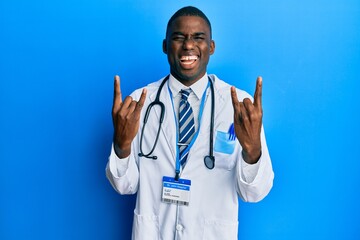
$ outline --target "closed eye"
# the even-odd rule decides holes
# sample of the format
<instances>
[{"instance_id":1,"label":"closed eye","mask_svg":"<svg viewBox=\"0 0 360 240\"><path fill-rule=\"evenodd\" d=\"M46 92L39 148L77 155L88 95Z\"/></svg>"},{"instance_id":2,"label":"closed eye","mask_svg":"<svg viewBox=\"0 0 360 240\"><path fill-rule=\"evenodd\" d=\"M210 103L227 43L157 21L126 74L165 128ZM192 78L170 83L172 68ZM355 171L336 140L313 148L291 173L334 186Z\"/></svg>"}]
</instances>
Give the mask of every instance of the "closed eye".
<instances>
[{"instance_id":1,"label":"closed eye","mask_svg":"<svg viewBox=\"0 0 360 240\"><path fill-rule=\"evenodd\" d=\"M175 41L183 41L185 38L186 37L182 34L178 32L177 32L173 34L172 35L171 39Z\"/></svg>"},{"instance_id":2,"label":"closed eye","mask_svg":"<svg viewBox=\"0 0 360 240\"><path fill-rule=\"evenodd\" d=\"M206 38L206 34L201 32L197 33L196 33L193 35L193 39L196 41L201 41L205 39Z\"/></svg>"},{"instance_id":3,"label":"closed eye","mask_svg":"<svg viewBox=\"0 0 360 240\"><path fill-rule=\"evenodd\" d=\"M175 36L171 38L173 39L171 40L178 41L182 41L186 38L183 36Z\"/></svg>"}]
</instances>

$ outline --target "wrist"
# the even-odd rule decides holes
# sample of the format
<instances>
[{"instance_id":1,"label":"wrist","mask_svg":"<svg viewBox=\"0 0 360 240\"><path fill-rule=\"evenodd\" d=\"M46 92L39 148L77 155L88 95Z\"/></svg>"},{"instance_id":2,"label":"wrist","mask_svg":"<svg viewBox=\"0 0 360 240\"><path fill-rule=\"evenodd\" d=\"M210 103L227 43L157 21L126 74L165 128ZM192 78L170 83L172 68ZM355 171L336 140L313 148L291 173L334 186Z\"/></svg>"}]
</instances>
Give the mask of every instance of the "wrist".
<instances>
[{"instance_id":1,"label":"wrist","mask_svg":"<svg viewBox=\"0 0 360 240\"><path fill-rule=\"evenodd\" d=\"M261 149L258 150L250 152L248 152L244 150L242 150L242 156L245 162L249 164L254 164L258 162L261 156Z\"/></svg>"},{"instance_id":2,"label":"wrist","mask_svg":"<svg viewBox=\"0 0 360 240\"><path fill-rule=\"evenodd\" d=\"M124 158L129 156L131 151L131 140L129 143L122 141L121 142L117 136L116 138L116 133L114 133L113 140L114 150L116 154L119 158Z\"/></svg>"},{"instance_id":3,"label":"wrist","mask_svg":"<svg viewBox=\"0 0 360 240\"><path fill-rule=\"evenodd\" d=\"M126 148L119 147L119 145L115 142L113 143L114 149L114 151L116 155L120 158L125 158L129 156L131 152L131 148L130 146Z\"/></svg>"}]
</instances>

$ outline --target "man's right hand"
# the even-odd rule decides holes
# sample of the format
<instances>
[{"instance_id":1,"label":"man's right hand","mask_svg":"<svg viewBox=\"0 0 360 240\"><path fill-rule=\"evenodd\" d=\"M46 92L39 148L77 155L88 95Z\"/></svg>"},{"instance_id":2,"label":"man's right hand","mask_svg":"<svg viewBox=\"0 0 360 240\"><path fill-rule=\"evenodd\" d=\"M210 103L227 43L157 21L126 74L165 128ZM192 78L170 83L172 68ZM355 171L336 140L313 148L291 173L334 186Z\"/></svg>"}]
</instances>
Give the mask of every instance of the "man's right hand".
<instances>
[{"instance_id":1,"label":"man's right hand","mask_svg":"<svg viewBox=\"0 0 360 240\"><path fill-rule=\"evenodd\" d=\"M114 130L114 144L115 152L119 158L124 158L129 156L131 151L131 144L137 133L139 128L140 114L146 98L147 89L143 89L142 93L140 97L139 101L135 101L131 96L127 96L123 102L122 97L120 86L120 78L117 74L114 78L114 95L112 111L112 115Z\"/></svg>"}]
</instances>

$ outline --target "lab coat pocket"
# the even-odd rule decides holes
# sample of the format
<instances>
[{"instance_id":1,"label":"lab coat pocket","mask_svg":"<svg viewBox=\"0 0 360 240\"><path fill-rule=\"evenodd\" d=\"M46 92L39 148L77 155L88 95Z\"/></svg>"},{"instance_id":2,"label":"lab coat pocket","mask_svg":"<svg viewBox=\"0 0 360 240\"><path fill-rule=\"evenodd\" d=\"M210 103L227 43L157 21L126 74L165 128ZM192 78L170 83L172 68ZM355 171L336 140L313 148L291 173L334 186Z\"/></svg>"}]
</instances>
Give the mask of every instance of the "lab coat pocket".
<instances>
[{"instance_id":1,"label":"lab coat pocket","mask_svg":"<svg viewBox=\"0 0 360 240\"><path fill-rule=\"evenodd\" d=\"M231 139L228 132L216 131L215 143L214 148L215 159L216 159L215 167L218 168L230 170L233 168L234 164L234 158L230 157L230 155L234 152L236 141L236 139Z\"/></svg>"},{"instance_id":2,"label":"lab coat pocket","mask_svg":"<svg viewBox=\"0 0 360 240\"><path fill-rule=\"evenodd\" d=\"M234 150L236 140L234 139L229 139L231 138L229 133L224 132L220 131L216 131L216 135L215 142L214 151L227 154L232 154Z\"/></svg>"},{"instance_id":3,"label":"lab coat pocket","mask_svg":"<svg viewBox=\"0 0 360 240\"><path fill-rule=\"evenodd\" d=\"M207 219L205 220L204 229L204 234L202 239L205 240L236 240L237 238L238 226L238 221L231 221L216 219Z\"/></svg>"},{"instance_id":4,"label":"lab coat pocket","mask_svg":"<svg viewBox=\"0 0 360 240\"><path fill-rule=\"evenodd\" d=\"M144 240L142 239L156 240L160 239L159 222L159 217L156 215L141 215L137 214L134 210L134 218L132 236L132 240Z\"/></svg>"}]
</instances>

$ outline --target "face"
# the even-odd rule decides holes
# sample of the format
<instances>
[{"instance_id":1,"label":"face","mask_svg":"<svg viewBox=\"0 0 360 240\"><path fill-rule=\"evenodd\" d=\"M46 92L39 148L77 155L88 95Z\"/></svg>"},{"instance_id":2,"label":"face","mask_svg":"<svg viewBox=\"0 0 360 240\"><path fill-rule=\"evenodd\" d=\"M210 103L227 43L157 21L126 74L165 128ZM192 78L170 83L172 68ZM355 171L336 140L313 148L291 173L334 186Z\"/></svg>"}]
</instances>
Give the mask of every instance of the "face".
<instances>
[{"instance_id":1,"label":"face","mask_svg":"<svg viewBox=\"0 0 360 240\"><path fill-rule=\"evenodd\" d=\"M167 36L163 43L163 50L165 54L167 54L171 74L186 86L189 86L201 78L206 72L207 65L210 57L214 52L215 48L215 44L211 37L210 29L205 20L200 17L194 16L181 16L174 20L169 27Z\"/></svg>"}]
</instances>

